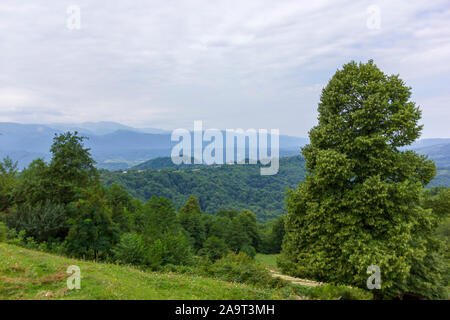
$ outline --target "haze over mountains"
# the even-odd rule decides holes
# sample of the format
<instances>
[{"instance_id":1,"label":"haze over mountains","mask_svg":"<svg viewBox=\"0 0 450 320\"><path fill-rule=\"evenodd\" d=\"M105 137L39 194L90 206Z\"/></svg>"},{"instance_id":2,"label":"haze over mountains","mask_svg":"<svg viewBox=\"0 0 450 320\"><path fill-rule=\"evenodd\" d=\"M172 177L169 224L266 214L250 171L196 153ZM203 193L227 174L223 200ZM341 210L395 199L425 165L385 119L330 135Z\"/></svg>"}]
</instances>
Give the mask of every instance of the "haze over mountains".
<instances>
[{"instance_id":1,"label":"haze over mountains","mask_svg":"<svg viewBox=\"0 0 450 320\"><path fill-rule=\"evenodd\" d=\"M27 166L30 162L39 157L49 161L49 150L55 133L61 133L69 130L78 132L82 135L88 137L85 143L89 147L98 167L113 170L123 170L137 165L151 159L170 156L172 148L177 142L171 142L171 131L154 128L135 128L113 122L94 122L63 124L24 124L4 122L0 124L0 157L10 156L14 160L19 162L19 169ZM424 139L416 142L410 147L420 153L428 155L441 167L450 166L450 139ZM308 138L280 135L280 157L290 156L298 154L300 148L308 143Z\"/></svg>"}]
</instances>

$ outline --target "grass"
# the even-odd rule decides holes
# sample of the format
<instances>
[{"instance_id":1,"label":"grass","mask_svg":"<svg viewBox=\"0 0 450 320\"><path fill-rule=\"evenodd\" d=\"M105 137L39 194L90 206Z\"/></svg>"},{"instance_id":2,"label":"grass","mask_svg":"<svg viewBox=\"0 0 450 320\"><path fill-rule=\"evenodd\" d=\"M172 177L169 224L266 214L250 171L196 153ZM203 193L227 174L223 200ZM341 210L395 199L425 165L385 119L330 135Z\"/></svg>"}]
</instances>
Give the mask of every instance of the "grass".
<instances>
[{"instance_id":1,"label":"grass","mask_svg":"<svg viewBox=\"0 0 450 320\"><path fill-rule=\"evenodd\" d=\"M280 290L255 288L250 286L197 276L167 273L145 272L132 267L72 259L26 249L12 245L0 243L0 300L11 299L93 299L97 300L114 299L204 299L235 299L239 300L252 299L277 299L290 298ZM66 268L71 265L78 265L81 270L81 290L68 290Z\"/></svg>"},{"instance_id":2,"label":"grass","mask_svg":"<svg viewBox=\"0 0 450 320\"><path fill-rule=\"evenodd\" d=\"M277 271L278 269L276 261L278 254L263 254L259 253L255 255L255 260L268 268L272 270Z\"/></svg>"}]
</instances>

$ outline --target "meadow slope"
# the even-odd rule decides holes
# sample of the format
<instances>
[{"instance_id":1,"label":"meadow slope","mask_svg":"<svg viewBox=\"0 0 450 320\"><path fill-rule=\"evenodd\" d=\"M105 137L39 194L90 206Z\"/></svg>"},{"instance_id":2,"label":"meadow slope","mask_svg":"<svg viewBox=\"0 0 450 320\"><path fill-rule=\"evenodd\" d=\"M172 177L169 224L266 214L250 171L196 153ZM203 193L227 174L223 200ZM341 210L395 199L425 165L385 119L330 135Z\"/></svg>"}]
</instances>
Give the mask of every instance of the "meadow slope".
<instances>
[{"instance_id":1,"label":"meadow slope","mask_svg":"<svg viewBox=\"0 0 450 320\"><path fill-rule=\"evenodd\" d=\"M165 274L153 272L145 272L132 267L72 259L26 249L12 245L0 243L0 300L15 299L84 299L94 300L115 299L215 299L283 299L280 291L269 289L260 289L245 285L208 278L175 274ZM81 270L81 290L68 290L66 268L71 265L78 265Z\"/></svg>"}]
</instances>

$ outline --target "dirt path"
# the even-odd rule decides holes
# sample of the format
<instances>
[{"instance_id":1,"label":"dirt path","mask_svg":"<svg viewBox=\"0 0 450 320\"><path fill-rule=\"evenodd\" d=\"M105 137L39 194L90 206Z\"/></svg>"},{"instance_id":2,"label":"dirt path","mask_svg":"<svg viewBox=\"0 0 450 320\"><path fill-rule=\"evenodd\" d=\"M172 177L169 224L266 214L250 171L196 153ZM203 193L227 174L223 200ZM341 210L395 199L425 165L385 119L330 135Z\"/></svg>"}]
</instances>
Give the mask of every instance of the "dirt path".
<instances>
[{"instance_id":1,"label":"dirt path","mask_svg":"<svg viewBox=\"0 0 450 320\"><path fill-rule=\"evenodd\" d=\"M288 276L281 274L276 271L272 270L268 270L272 273L270 274L274 277L277 277L290 282L293 284L298 284L300 285L314 287L322 285L322 283L317 282L310 280L297 278Z\"/></svg>"}]
</instances>

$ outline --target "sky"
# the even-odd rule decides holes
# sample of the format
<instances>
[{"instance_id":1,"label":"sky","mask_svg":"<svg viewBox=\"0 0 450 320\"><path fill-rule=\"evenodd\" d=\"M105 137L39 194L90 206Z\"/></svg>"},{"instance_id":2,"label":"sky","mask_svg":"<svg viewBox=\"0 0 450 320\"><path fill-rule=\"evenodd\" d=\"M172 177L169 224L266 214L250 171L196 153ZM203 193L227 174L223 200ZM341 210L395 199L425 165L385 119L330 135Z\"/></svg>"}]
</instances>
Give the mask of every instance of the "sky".
<instances>
[{"instance_id":1,"label":"sky","mask_svg":"<svg viewBox=\"0 0 450 320\"><path fill-rule=\"evenodd\" d=\"M317 106L322 88L342 65L352 60L365 62L371 58L386 74L398 74L413 91L413 99L423 110L423 138L442 137L450 138L450 1L430 0L389 1L283 0L156 0L116 1L112 0L32 1L0 0L0 122L41 123L100 121L113 121L136 127L153 127L165 129L185 128L192 129L194 120L202 120L206 128L279 129L281 134L305 136L317 122Z\"/></svg>"}]
</instances>

